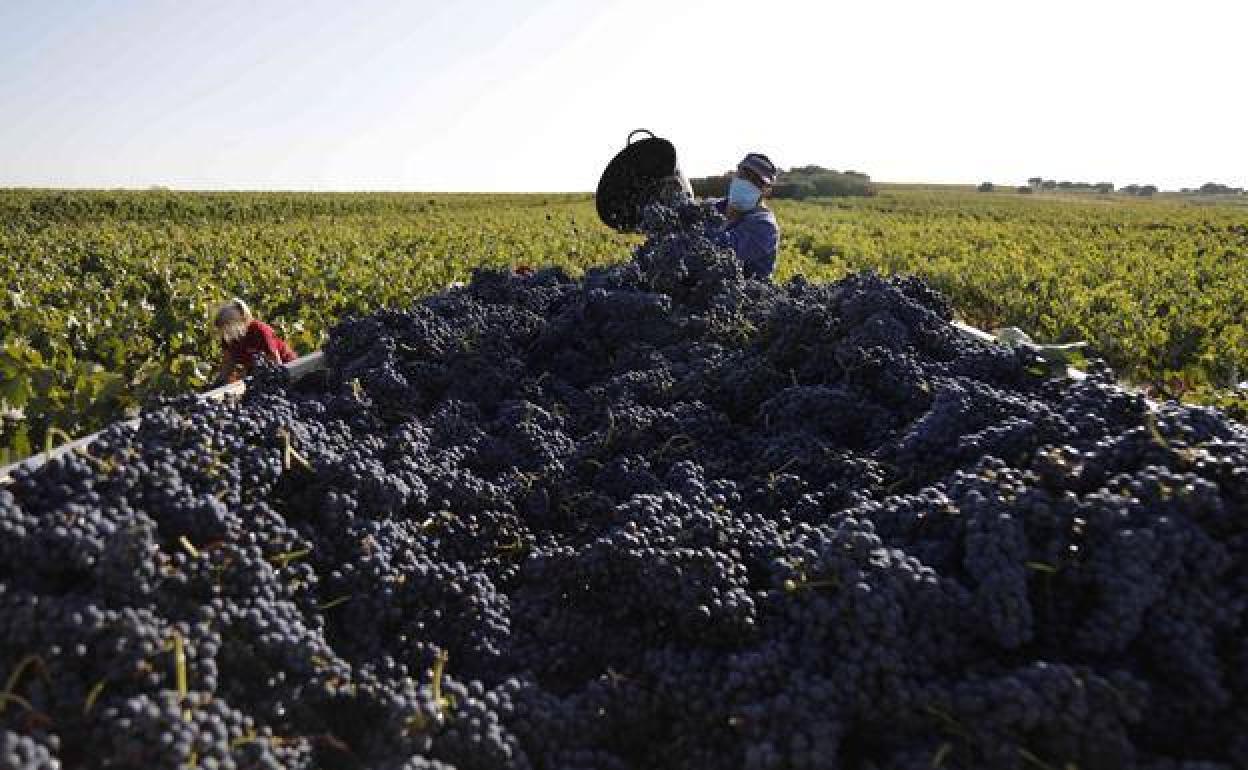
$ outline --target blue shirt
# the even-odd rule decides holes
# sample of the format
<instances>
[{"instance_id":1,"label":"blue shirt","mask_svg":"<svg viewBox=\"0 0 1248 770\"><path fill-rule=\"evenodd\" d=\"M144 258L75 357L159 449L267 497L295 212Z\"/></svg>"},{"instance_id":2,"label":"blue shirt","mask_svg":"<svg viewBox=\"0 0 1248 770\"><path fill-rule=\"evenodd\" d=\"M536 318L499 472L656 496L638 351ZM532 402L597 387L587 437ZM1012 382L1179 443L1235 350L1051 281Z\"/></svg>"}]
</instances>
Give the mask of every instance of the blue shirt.
<instances>
[{"instance_id":1,"label":"blue shirt","mask_svg":"<svg viewBox=\"0 0 1248 770\"><path fill-rule=\"evenodd\" d=\"M716 240L719 244L733 248L742 264L744 276L769 281L774 271L778 249L779 235L778 223L772 211L760 205L725 225ZM722 214L727 211L727 199L718 199L713 203Z\"/></svg>"}]
</instances>

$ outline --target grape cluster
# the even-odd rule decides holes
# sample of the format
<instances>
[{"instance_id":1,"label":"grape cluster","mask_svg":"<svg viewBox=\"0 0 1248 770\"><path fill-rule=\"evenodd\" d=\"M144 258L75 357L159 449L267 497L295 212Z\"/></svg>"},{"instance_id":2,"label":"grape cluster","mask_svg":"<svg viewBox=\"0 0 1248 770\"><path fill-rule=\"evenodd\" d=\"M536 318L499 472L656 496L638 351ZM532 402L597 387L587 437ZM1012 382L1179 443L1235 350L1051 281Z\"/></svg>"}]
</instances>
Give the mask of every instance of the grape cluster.
<instances>
[{"instance_id":1,"label":"grape cluster","mask_svg":"<svg viewBox=\"0 0 1248 770\"><path fill-rule=\"evenodd\" d=\"M967 339L950 326L950 305L921 281L861 273L827 285L746 281L733 254L714 245L719 214L690 205L646 211L647 239L630 260L573 278L555 268L518 275L488 270L411 308L340 321L326 348L327 370L294 383L280 371L258 372L243 397L215 403L184 397L153 406L135 428L115 425L87 449L17 473L0 498L0 768L599 768L1142 768L1244 768L1248 759L1248 430L1211 410L1152 404L1117 386L1103 366L1081 381L1046 376L1025 354Z\"/></svg>"}]
</instances>

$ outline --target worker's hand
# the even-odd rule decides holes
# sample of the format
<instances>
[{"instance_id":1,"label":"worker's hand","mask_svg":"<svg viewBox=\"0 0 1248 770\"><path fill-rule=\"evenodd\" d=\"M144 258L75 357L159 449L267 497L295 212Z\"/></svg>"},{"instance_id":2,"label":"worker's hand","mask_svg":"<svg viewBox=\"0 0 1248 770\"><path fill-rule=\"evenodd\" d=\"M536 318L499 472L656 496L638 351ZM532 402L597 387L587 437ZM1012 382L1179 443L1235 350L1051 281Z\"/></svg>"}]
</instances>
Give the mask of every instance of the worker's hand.
<instances>
[{"instance_id":1,"label":"worker's hand","mask_svg":"<svg viewBox=\"0 0 1248 770\"><path fill-rule=\"evenodd\" d=\"M223 367L218 373L213 385L214 388L234 383L242 379L244 372L242 365L234 364L227 368Z\"/></svg>"}]
</instances>

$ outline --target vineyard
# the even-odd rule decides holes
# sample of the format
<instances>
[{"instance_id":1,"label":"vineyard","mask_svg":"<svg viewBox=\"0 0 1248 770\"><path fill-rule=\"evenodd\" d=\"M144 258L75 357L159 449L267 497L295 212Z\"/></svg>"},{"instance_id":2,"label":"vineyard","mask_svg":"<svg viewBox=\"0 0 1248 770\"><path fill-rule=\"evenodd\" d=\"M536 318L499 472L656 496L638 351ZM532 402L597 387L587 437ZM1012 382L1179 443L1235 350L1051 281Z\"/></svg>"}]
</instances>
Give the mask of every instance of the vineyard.
<instances>
[{"instance_id":1,"label":"vineyard","mask_svg":"<svg viewBox=\"0 0 1248 770\"><path fill-rule=\"evenodd\" d=\"M468 275L473 266L519 262L582 265L615 257L625 249L620 237L598 224L584 196L339 195L7 192L0 195L2 272L5 291L0 298L0 398L10 410L21 409L25 419L5 421L0 446L19 456L43 447L50 428L74 435L96 429L156 396L181 393L208 385L219 354L209 337L206 323L211 307L233 295L244 297L301 353L318 348L328 327L342 315L401 305Z\"/></svg>"},{"instance_id":2,"label":"vineyard","mask_svg":"<svg viewBox=\"0 0 1248 770\"><path fill-rule=\"evenodd\" d=\"M948 299L920 279L859 271L830 283L746 281L736 255L715 245L724 219L712 206L648 209L645 240L626 259L583 271L476 269L464 285L331 325L323 348L324 368L294 381L287 369L260 369L239 398L176 398L103 432L88 448L15 470L0 496L0 768L315 770L692 770L701 768L907 770L1234 770L1248 765L1248 428L1208 408L1156 403L1118 386L1104 361L1089 359L1087 377L1048 373L1033 353L961 334Z\"/></svg>"},{"instance_id":3,"label":"vineyard","mask_svg":"<svg viewBox=\"0 0 1248 770\"><path fill-rule=\"evenodd\" d=\"M0 296L0 453L14 459L62 438L95 430L153 398L205 387L217 357L204 323L211 305L234 294L245 297L302 353L319 348L330 325L344 315L403 305L468 275L474 266L559 264L578 276L586 267L620 260L634 242L601 226L587 196L6 191L0 194L0 270L5 290ZM1224 390L1248 372L1248 332L1243 324L1248 282L1248 210L1231 204L1198 205L1187 199L1132 200L1114 197L991 194L886 188L877 198L775 203L783 231L779 279L801 274L821 282L861 269L922 276L951 299L960 317L983 328L1015 324L1046 343L1085 340L1125 378L1159 395L1222 404L1243 415L1243 404Z\"/></svg>"}]
</instances>

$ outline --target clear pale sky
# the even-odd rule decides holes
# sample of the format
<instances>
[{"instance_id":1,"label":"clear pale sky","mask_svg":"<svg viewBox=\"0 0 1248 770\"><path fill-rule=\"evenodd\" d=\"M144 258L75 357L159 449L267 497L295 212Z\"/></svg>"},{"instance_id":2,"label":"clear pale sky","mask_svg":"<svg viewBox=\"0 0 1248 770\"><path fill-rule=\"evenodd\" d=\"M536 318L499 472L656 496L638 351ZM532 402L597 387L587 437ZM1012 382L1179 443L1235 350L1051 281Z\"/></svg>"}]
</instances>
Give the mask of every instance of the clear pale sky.
<instances>
[{"instance_id":1,"label":"clear pale sky","mask_svg":"<svg viewBox=\"0 0 1248 770\"><path fill-rule=\"evenodd\" d=\"M1248 4L1242 0L859 1L519 0L372 2L365 0L1 0L0 5L0 186L445 190L516 191L592 190L603 167L634 127L647 127L675 142L685 170L692 176L720 172L751 150L766 152L782 167L810 164L865 171L883 181L1020 183L1034 174L1060 180L1190 186L1212 181L1248 187L1248 64L1243 50Z\"/></svg>"}]
</instances>

